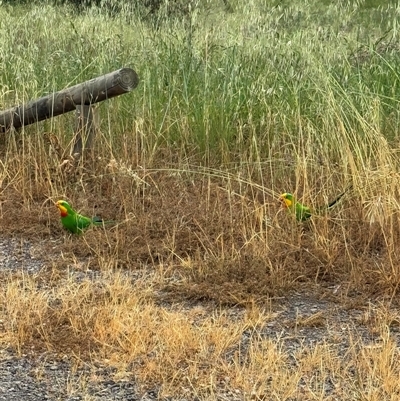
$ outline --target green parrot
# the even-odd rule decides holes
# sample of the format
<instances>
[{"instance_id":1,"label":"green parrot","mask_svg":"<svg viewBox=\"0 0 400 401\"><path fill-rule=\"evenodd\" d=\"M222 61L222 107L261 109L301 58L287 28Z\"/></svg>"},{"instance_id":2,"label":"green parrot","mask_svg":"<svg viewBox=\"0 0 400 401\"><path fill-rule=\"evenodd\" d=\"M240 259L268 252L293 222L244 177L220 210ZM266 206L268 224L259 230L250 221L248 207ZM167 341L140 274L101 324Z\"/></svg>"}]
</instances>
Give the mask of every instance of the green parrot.
<instances>
[{"instance_id":1,"label":"green parrot","mask_svg":"<svg viewBox=\"0 0 400 401\"><path fill-rule=\"evenodd\" d=\"M319 214L323 212L332 208L348 191L353 186L349 186L348 188L331 202L327 205L321 207L315 210L315 212L313 213L309 207L302 204L296 201L294 196L290 193L284 193L280 195L280 199L284 202L284 204L290 211L294 213L297 221L305 221L309 219L313 214Z\"/></svg>"},{"instance_id":2,"label":"green parrot","mask_svg":"<svg viewBox=\"0 0 400 401\"><path fill-rule=\"evenodd\" d=\"M78 213L69 205L69 203L63 200L58 200L55 205L59 209L61 217L61 221L64 228L73 233L82 233L86 229L92 225L97 226L103 226L104 224L113 223L110 221L104 221L98 217L89 218Z\"/></svg>"},{"instance_id":3,"label":"green parrot","mask_svg":"<svg viewBox=\"0 0 400 401\"><path fill-rule=\"evenodd\" d=\"M295 214L296 218L296 220L300 221L304 221L308 219L312 216L311 209L308 207L295 200L294 196L290 193L285 193L281 194L280 198L284 203L284 204L289 210Z\"/></svg>"}]
</instances>

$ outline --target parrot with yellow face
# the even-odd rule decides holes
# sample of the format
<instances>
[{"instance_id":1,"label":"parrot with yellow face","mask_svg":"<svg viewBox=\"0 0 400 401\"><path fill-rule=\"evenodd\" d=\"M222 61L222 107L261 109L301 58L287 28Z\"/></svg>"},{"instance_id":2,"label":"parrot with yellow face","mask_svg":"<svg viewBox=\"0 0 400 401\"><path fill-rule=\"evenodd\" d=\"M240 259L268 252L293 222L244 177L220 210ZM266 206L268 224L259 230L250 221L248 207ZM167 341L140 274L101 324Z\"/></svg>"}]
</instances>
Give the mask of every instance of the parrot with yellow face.
<instances>
[{"instance_id":1,"label":"parrot with yellow face","mask_svg":"<svg viewBox=\"0 0 400 401\"><path fill-rule=\"evenodd\" d=\"M59 209L61 218L61 222L64 228L72 233L79 234L91 226L102 226L105 224L114 223L111 221L104 221L98 217L89 218L78 213L71 207L69 203L63 200L58 200L55 205Z\"/></svg>"},{"instance_id":2,"label":"parrot with yellow face","mask_svg":"<svg viewBox=\"0 0 400 401\"><path fill-rule=\"evenodd\" d=\"M349 186L345 191L338 196L331 202L327 205L320 207L313 212L310 207L304 205L296 200L293 194L289 193L284 193L280 195L280 199L284 204L287 209L295 215L297 221L305 221L312 217L313 215L317 215L332 208L333 206L337 204L342 197L350 190L352 186Z\"/></svg>"}]
</instances>

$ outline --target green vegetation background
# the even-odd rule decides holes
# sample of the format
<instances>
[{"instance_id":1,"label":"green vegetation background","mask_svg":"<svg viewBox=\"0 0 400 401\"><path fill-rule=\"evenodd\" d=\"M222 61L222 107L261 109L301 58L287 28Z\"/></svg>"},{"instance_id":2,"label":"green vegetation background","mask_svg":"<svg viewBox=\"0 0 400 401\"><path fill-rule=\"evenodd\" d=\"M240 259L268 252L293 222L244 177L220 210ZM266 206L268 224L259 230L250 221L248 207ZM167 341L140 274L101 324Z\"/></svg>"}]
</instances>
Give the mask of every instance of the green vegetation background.
<instances>
[{"instance_id":1,"label":"green vegetation background","mask_svg":"<svg viewBox=\"0 0 400 401\"><path fill-rule=\"evenodd\" d=\"M398 144L399 108L399 6L396 2L360 1L226 1L199 1L127 2L110 0L79 6L50 2L22 3L4 0L0 6L2 17L0 23L0 108L4 109L125 66L135 68L142 82L133 93L101 104L102 130L106 145L114 155L121 155L126 145L125 134L131 132L140 144L141 155L149 161L159 149L167 147L180 153L181 160L195 157L203 163L221 166L255 166L254 171L262 176L265 165L274 171L273 180L290 177L289 186L312 188L319 184L313 176L324 165L330 177L337 175L340 181L346 181L380 164L393 164L392 148ZM67 140L72 136L73 118L64 116L27 128L29 132L53 131Z\"/></svg>"}]
</instances>

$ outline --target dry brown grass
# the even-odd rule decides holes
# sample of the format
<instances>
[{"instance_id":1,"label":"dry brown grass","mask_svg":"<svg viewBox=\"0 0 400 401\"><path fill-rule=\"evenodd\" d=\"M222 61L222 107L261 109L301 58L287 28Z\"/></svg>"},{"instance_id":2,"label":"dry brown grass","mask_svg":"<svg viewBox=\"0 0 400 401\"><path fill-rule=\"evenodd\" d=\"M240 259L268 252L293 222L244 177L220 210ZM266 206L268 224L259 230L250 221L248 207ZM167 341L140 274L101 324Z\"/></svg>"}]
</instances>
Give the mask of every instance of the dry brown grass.
<instances>
[{"instance_id":1,"label":"dry brown grass","mask_svg":"<svg viewBox=\"0 0 400 401\"><path fill-rule=\"evenodd\" d=\"M399 237L395 196L399 184L397 174L369 176L369 198L363 199L367 191L355 188L333 212L301 225L284 211L274 195L287 189L289 178L277 180L270 165L259 174L248 168L210 170L196 167L196 160L177 160L173 150L160 151L149 160L140 152L121 162L105 151L82 166L67 156L68 143L57 137L34 135L8 138L1 146L1 224L3 235L27 239L40 250L47 267L35 274L3 272L1 278L1 343L22 353L27 350L74 356L78 361L97 362L116 367L118 376L134 377L142 388L160 387L162 396L216 399L223 394L229 398L263 400L360 399L371 400L396 399L399 393L399 352L391 331L398 326L399 316L393 310L400 278L399 257L395 252ZM356 322L336 322L352 329L343 333L334 329L328 311L300 312L284 322L290 333L267 335L266 327L280 321L281 300L289 299L292 292L313 293L316 298L330 298L341 308L365 310ZM65 197L86 214L97 214L117 222L113 228L90 230L81 236L71 236L62 230L53 201ZM327 330L328 335L319 337L312 343L301 340L302 330ZM377 189L383 178L392 186L385 198ZM357 332L357 325L367 328L372 340ZM371 308L369 299L381 299L382 303ZM343 334L349 344L343 348Z\"/></svg>"},{"instance_id":2,"label":"dry brown grass","mask_svg":"<svg viewBox=\"0 0 400 401\"><path fill-rule=\"evenodd\" d=\"M400 398L399 328L400 238L400 206L398 82L398 30L392 29L399 7L369 1L347 2L301 2L233 1L228 13L221 1L191 2L191 17L143 16L140 9L120 12L122 1L108 0L101 11L93 7L77 14L69 8L37 1L15 6L2 1L0 102L1 110L130 64L140 75L140 85L133 93L102 103L98 108L102 120L94 151L81 163L69 155L72 142L72 116L64 115L0 137L0 249L6 237L16 241L0 261L0 347L37 359L37 380L47 375L43 360L69 360L73 370L88 366L89 376L70 376L67 393L88 400L99 399L88 390L90 381L97 382L96 366L104 366L110 380L128 380L142 390L153 390L164 400L283 400L396 400ZM113 227L91 229L81 236L72 236L62 230L54 200L64 198L83 213L117 221ZM280 206L278 195L289 190L312 208L325 204L350 184L354 187L331 212L300 224ZM28 259L7 270L7 259L27 256L26 246L36 259Z\"/></svg>"}]
</instances>

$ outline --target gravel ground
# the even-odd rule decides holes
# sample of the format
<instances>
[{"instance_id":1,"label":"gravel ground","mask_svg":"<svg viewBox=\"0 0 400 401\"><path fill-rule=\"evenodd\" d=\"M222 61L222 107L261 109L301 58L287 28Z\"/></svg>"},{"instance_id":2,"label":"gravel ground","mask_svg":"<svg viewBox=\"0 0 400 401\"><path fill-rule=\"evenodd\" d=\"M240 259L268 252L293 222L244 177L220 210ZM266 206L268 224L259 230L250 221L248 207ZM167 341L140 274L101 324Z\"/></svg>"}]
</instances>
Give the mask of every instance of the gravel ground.
<instances>
[{"instance_id":1,"label":"gravel ground","mask_svg":"<svg viewBox=\"0 0 400 401\"><path fill-rule=\"evenodd\" d=\"M0 270L5 271L23 271L29 273L35 273L44 267L44 264L40 258L41 251L31 245L28 241L9 238L0 238Z\"/></svg>"},{"instance_id":2,"label":"gravel ground","mask_svg":"<svg viewBox=\"0 0 400 401\"><path fill-rule=\"evenodd\" d=\"M2 350L0 354L0 401L25 400L29 401L44 400L62 400L75 401L87 399L96 400L147 400L154 399L154 395L148 394L141 396L137 394L134 382L126 381L117 382L109 379L113 372L108 368L101 367L75 370L71 368L69 361L44 361L45 355L36 358L26 355L18 357L11 350Z\"/></svg>"},{"instance_id":3,"label":"gravel ground","mask_svg":"<svg viewBox=\"0 0 400 401\"><path fill-rule=\"evenodd\" d=\"M114 371L108 367L91 365L86 367L75 368L73 361L66 359L55 360L53 355L37 354L33 353L19 356L12 349L2 349L0 353L0 401L24 400L28 401L51 400L128 400L150 400L159 399L156 390L140 394L133 378L115 379ZM330 343L340 348L345 356L350 346L349 340L353 333L366 344L373 344L379 342L379 333L371 332L363 319L367 307L351 307L343 310L343 305L336 302L332 294L332 299L317 299L311 294L298 293L274 302L272 307L276 317L267 323L262 330L262 336L283 341L285 350L293 354L302 347L315 345L321 343ZM29 273L36 273L46 265L40 259L40 252L27 242L13 239L1 239L0 244L0 269L10 271L23 271ZM241 400L240 394L220 392L219 400ZM250 342L252 334L250 330L243 333L241 349L245 350ZM400 324L390 329L397 339L400 348ZM333 390L333 386L326 382L326 396ZM337 289L327 290L334 294ZM96 280L95 276L91 279Z\"/></svg>"},{"instance_id":4,"label":"gravel ground","mask_svg":"<svg viewBox=\"0 0 400 401\"><path fill-rule=\"evenodd\" d=\"M56 361L53 357L42 354L38 357L34 353L18 356L16 352L10 349L2 349L0 353L0 401L24 400L28 401L45 400L66 400L70 401L87 400L149 400L157 398L157 393L138 394L134 382L128 380L116 381L108 379L114 375L110 368L96 367L74 369L73 364L67 360ZM40 259L41 250L32 245L28 241L6 238L8 239L0 239L0 270L12 272L21 271L30 274L38 273L46 265Z\"/></svg>"}]
</instances>

